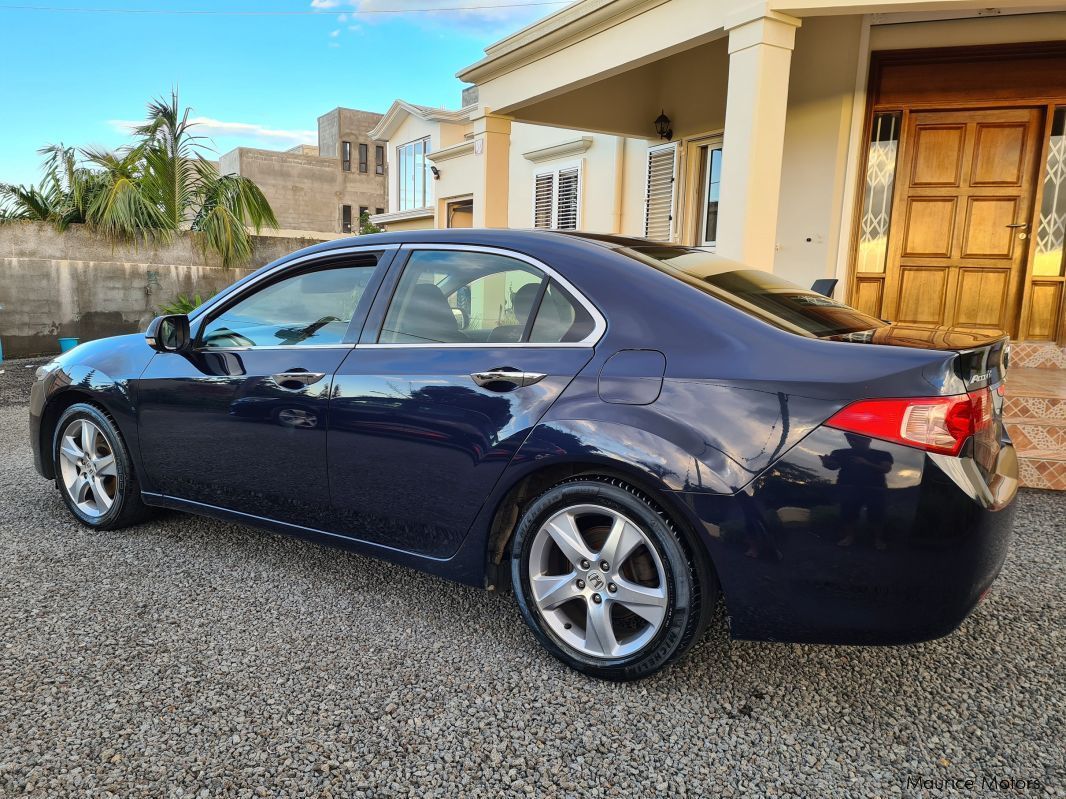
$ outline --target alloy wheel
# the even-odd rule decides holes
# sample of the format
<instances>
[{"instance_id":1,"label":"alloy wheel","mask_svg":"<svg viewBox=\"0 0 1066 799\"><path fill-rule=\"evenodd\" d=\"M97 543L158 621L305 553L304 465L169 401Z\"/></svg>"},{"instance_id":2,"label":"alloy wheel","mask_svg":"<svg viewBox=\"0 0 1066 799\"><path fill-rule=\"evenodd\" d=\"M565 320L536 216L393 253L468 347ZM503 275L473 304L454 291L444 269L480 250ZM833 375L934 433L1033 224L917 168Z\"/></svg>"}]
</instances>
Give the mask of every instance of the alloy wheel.
<instances>
[{"instance_id":1,"label":"alloy wheel","mask_svg":"<svg viewBox=\"0 0 1066 799\"><path fill-rule=\"evenodd\" d=\"M530 552L528 575L533 601L547 625L563 643L585 656L602 659L627 657L640 650L653 640L666 619L669 600L666 576L662 561L648 534L638 525L618 511L594 504L583 504L565 508L551 516L536 533Z\"/></svg>"},{"instance_id":2,"label":"alloy wheel","mask_svg":"<svg viewBox=\"0 0 1066 799\"><path fill-rule=\"evenodd\" d=\"M88 419L80 418L72 421L64 430L60 439L59 456L61 481L67 494L80 511L90 518L100 518L112 508L118 493L119 481L115 455L107 438L99 427Z\"/></svg>"}]
</instances>

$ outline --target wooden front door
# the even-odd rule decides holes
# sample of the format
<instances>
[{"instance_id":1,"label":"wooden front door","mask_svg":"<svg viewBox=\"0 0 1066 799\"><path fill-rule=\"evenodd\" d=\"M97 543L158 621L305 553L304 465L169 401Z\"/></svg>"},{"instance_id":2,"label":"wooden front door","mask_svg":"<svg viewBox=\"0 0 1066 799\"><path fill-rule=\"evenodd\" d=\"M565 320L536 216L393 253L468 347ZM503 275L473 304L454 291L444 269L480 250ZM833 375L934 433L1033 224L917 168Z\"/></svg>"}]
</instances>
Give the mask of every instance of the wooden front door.
<instances>
[{"instance_id":1,"label":"wooden front door","mask_svg":"<svg viewBox=\"0 0 1066 799\"><path fill-rule=\"evenodd\" d=\"M1036 174L1043 129L1043 109L1016 108L991 110L913 111L907 114L901 144L887 262L883 315L891 321L916 326L953 326L980 332L1003 330L1016 336L1029 242Z\"/></svg>"}]
</instances>

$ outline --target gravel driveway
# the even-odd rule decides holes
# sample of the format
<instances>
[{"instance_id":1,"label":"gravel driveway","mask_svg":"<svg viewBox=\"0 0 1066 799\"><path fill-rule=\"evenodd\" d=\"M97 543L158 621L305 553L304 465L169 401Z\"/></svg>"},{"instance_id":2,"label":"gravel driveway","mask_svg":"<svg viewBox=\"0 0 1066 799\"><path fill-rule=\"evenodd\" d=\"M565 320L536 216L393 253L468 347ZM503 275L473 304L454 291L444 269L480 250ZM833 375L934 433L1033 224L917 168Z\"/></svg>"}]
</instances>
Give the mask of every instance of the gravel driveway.
<instances>
[{"instance_id":1,"label":"gravel driveway","mask_svg":"<svg viewBox=\"0 0 1066 799\"><path fill-rule=\"evenodd\" d=\"M31 471L25 405L0 410L0 793L39 796L597 796L900 796L1059 795L1064 792L1064 595L1066 495L1023 493L1013 554L987 602L949 639L886 650L728 642L722 621L680 665L640 684L616 685L593 681L563 668L539 649L509 597L457 586L379 562L243 527L175 514L124 532L93 534L70 520L56 492ZM977 779L975 788L956 791L908 787L911 779ZM1014 792L981 787L982 775L1039 781L1040 786Z\"/></svg>"}]
</instances>

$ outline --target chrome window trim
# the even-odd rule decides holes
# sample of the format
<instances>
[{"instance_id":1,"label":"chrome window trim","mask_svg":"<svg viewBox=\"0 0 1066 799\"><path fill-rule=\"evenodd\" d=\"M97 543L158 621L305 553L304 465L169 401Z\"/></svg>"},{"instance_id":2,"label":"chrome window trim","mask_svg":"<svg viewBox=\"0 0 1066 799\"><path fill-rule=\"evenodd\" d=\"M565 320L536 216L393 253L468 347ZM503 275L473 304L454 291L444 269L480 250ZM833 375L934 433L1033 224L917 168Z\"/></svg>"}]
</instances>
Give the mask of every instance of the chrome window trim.
<instances>
[{"instance_id":1,"label":"chrome window trim","mask_svg":"<svg viewBox=\"0 0 1066 799\"><path fill-rule=\"evenodd\" d=\"M194 340L200 336L204 322L199 322L200 318L209 314L216 305L226 304L231 300L238 302L251 293L258 284L282 271L286 271L291 267L318 259L325 259L340 255L374 252L397 251L401 245L395 243L380 245L357 245L325 250L298 257L282 263L264 272L240 287L232 296L225 294L218 295L210 301L199 307L196 314L189 320L199 325ZM232 352L279 349L289 350L310 348L321 349L329 348L348 349L354 348L357 344L340 342L333 344L264 345L237 347L212 347L198 346L193 349L197 352Z\"/></svg>"},{"instance_id":2,"label":"chrome window trim","mask_svg":"<svg viewBox=\"0 0 1066 799\"><path fill-rule=\"evenodd\" d=\"M597 307L593 304L564 277L555 270L541 261L524 253L500 247L477 245L417 243L400 245L401 253L422 250L475 252L501 256L521 261L540 270L566 290L591 316L594 322L593 330L582 340L575 342L536 343L526 342L499 342L395 343L359 343L358 349L480 349L537 348L584 348L595 347L606 332L607 322ZM383 326L393 299L391 296L382 321ZM403 276L402 271L396 283L396 289Z\"/></svg>"}]
</instances>

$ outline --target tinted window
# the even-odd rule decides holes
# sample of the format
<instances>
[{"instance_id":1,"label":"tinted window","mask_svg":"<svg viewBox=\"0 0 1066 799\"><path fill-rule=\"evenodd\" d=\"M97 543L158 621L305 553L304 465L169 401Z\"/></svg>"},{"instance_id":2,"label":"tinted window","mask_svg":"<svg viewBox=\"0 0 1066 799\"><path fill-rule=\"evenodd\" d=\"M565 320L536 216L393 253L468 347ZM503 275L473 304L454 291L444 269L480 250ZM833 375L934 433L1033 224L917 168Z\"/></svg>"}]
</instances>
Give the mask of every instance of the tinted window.
<instances>
[{"instance_id":1,"label":"tinted window","mask_svg":"<svg viewBox=\"0 0 1066 799\"><path fill-rule=\"evenodd\" d=\"M780 328L802 334L824 337L869 330L884 326L884 322L827 297L797 286L770 273L752 269L701 250L682 247L652 245L622 248L618 251L671 275L733 306Z\"/></svg>"},{"instance_id":2,"label":"tinted window","mask_svg":"<svg viewBox=\"0 0 1066 799\"><path fill-rule=\"evenodd\" d=\"M206 324L201 335L202 347L261 346L284 346L322 344L337 344L342 342L356 308L374 272L374 265L363 265L338 267L302 273L269 285L224 310Z\"/></svg>"},{"instance_id":3,"label":"tinted window","mask_svg":"<svg viewBox=\"0 0 1066 799\"><path fill-rule=\"evenodd\" d=\"M595 323L591 315L586 308L574 300L569 293L552 280L546 290L530 334L529 341L533 343L558 343L582 341L593 331Z\"/></svg>"},{"instance_id":4,"label":"tinted window","mask_svg":"<svg viewBox=\"0 0 1066 799\"><path fill-rule=\"evenodd\" d=\"M477 252L416 250L411 254L391 303L379 339L383 343L427 343L516 342L521 340L527 319L539 294L544 277L542 272L519 260L499 255Z\"/></svg>"},{"instance_id":5,"label":"tinted window","mask_svg":"<svg viewBox=\"0 0 1066 799\"><path fill-rule=\"evenodd\" d=\"M379 339L383 343L556 343L581 341L594 330L594 320L586 309L540 270L524 262L502 255L476 252L416 250L411 254L391 303Z\"/></svg>"}]
</instances>

